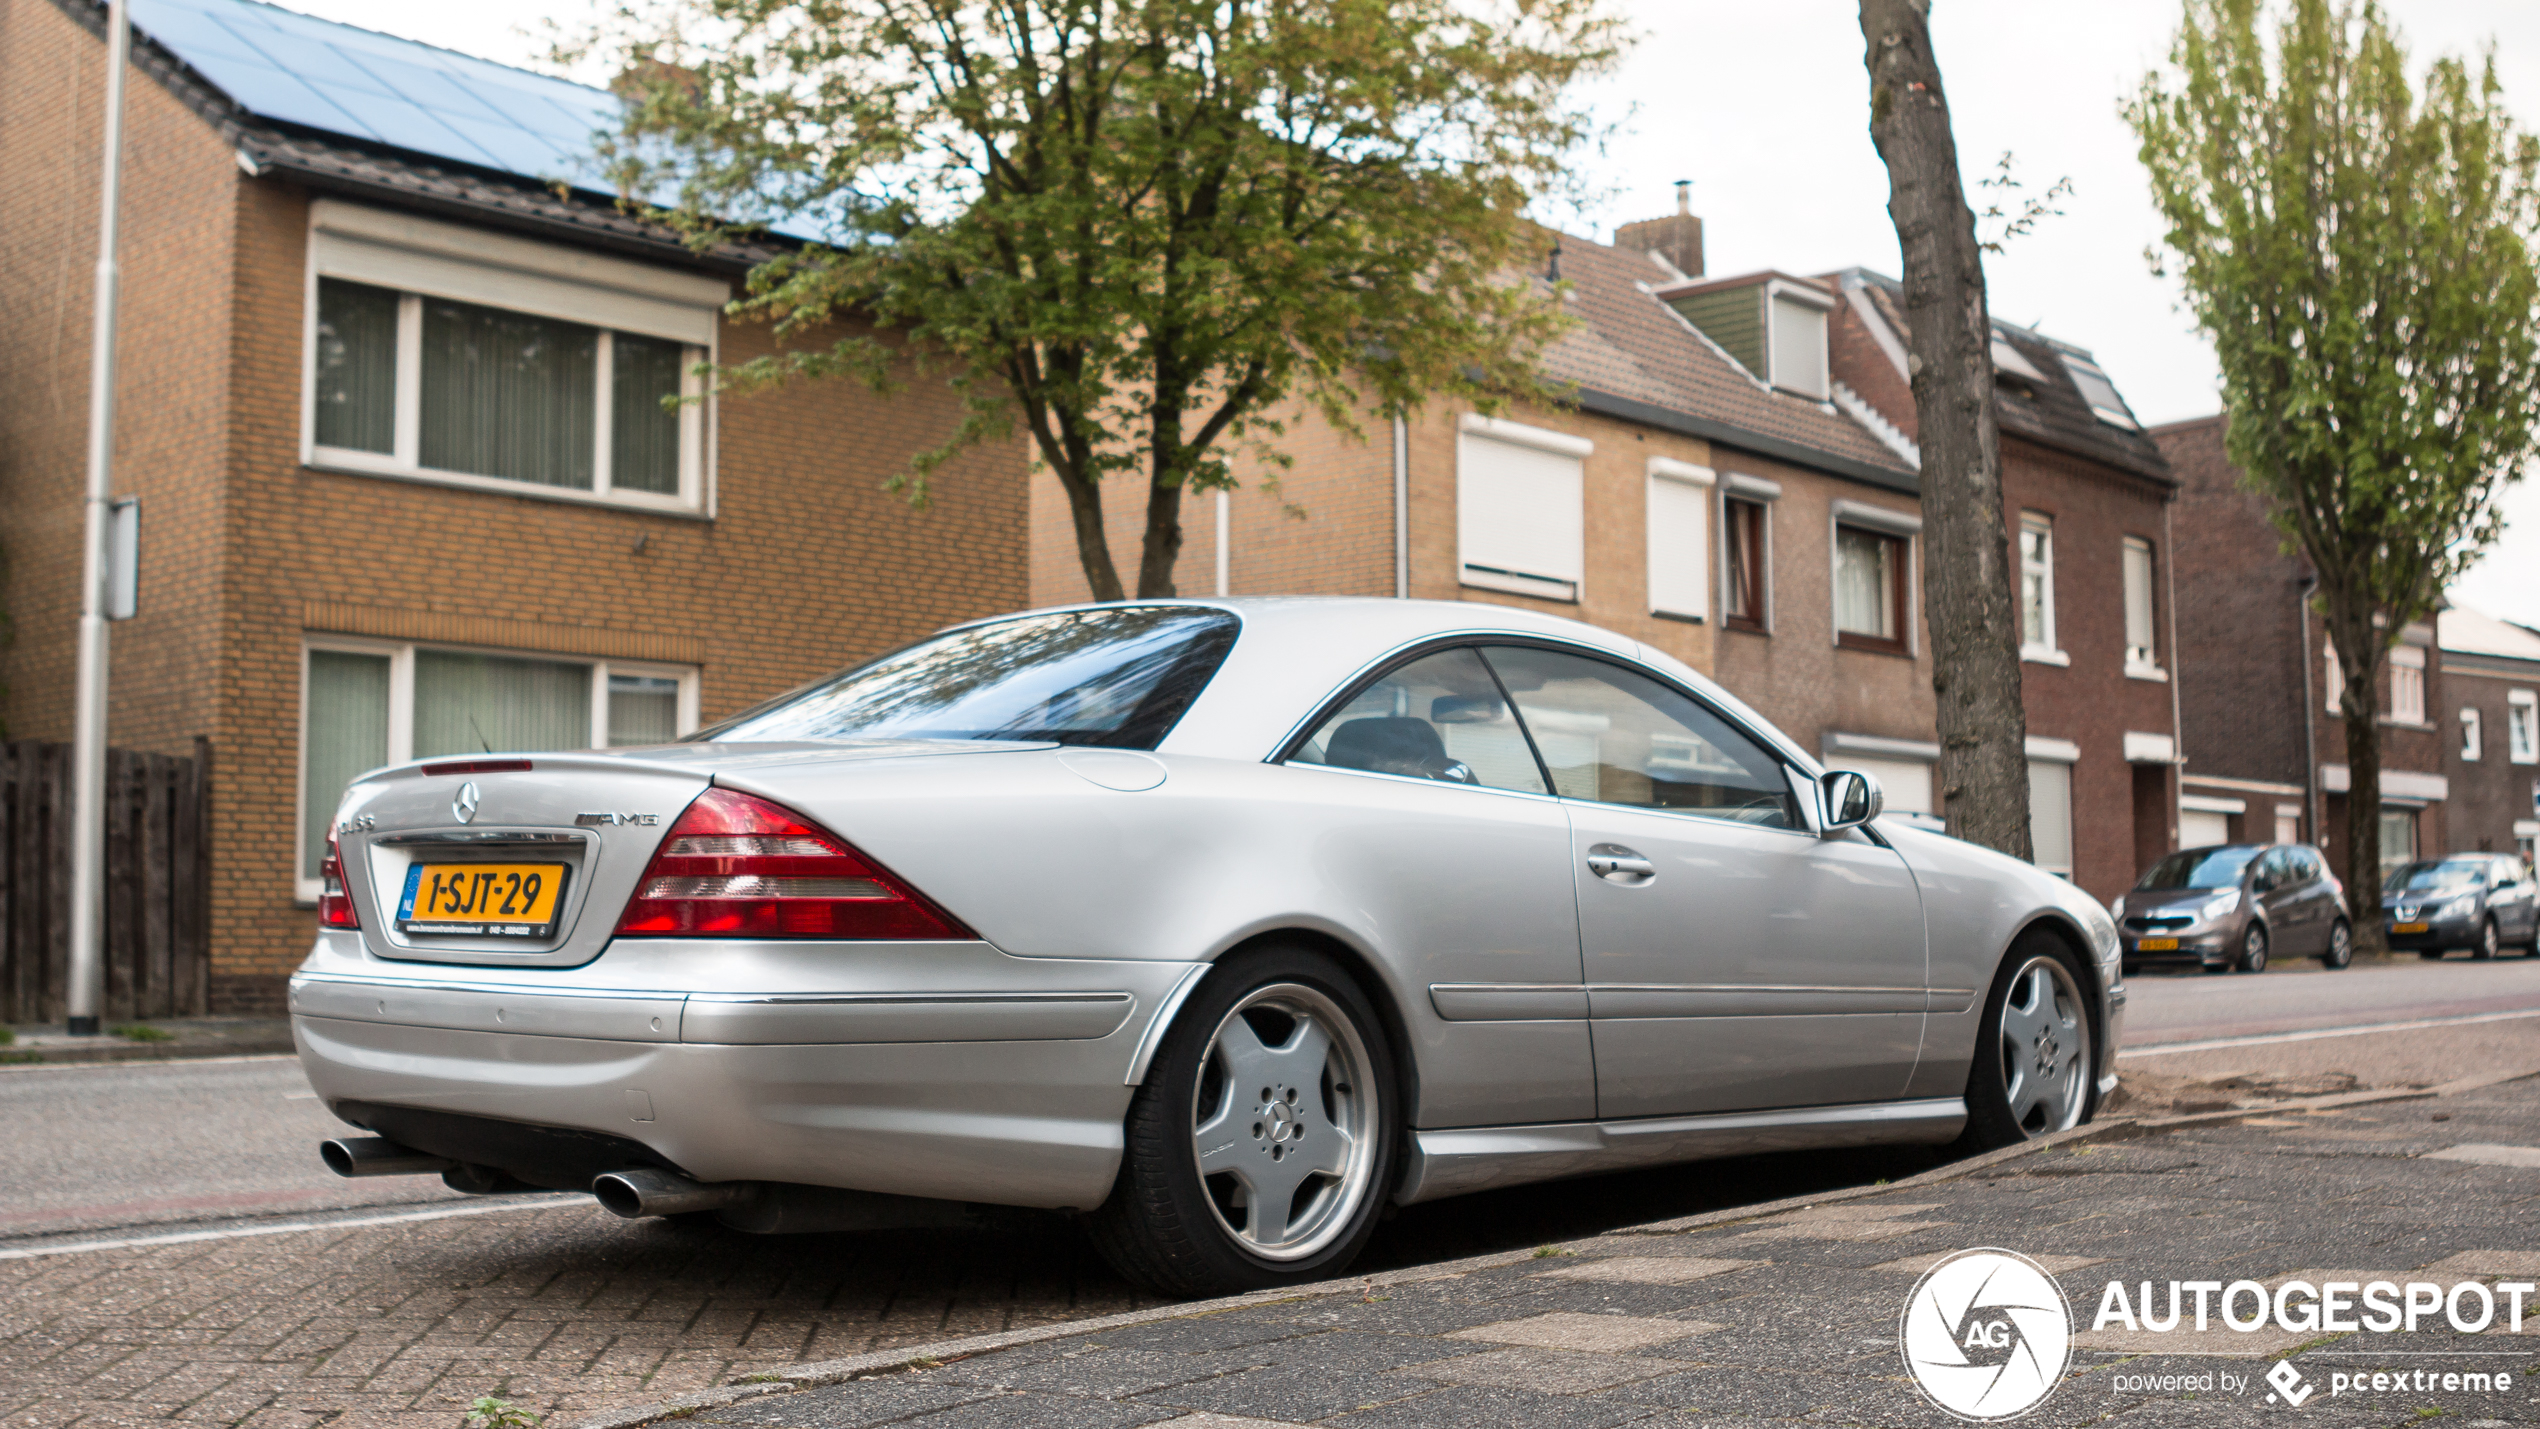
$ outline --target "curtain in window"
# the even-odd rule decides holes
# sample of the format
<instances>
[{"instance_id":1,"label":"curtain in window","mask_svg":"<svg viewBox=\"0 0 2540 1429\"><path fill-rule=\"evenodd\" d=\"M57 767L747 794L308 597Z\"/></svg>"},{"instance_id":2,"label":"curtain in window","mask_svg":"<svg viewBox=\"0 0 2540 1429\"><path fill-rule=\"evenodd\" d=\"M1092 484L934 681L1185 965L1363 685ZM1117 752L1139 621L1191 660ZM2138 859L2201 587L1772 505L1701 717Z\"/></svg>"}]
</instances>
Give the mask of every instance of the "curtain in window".
<instances>
[{"instance_id":1,"label":"curtain in window","mask_svg":"<svg viewBox=\"0 0 2540 1429\"><path fill-rule=\"evenodd\" d=\"M314 879L323 860L327 836L346 785L357 776L388 762L389 657L328 651L310 651L305 716L303 844L300 877Z\"/></svg>"},{"instance_id":2,"label":"curtain in window","mask_svg":"<svg viewBox=\"0 0 2540 1429\"><path fill-rule=\"evenodd\" d=\"M678 493L680 417L676 410L664 410L663 399L678 396L686 351L680 343L614 333L613 367L611 483L617 488L671 495Z\"/></svg>"},{"instance_id":3,"label":"curtain in window","mask_svg":"<svg viewBox=\"0 0 2540 1429\"><path fill-rule=\"evenodd\" d=\"M315 442L320 445L385 454L393 452L399 295L392 291L334 279L319 280L315 391Z\"/></svg>"},{"instance_id":4,"label":"curtain in window","mask_svg":"<svg viewBox=\"0 0 2540 1429\"><path fill-rule=\"evenodd\" d=\"M608 744L613 747L656 745L677 739L677 707L678 681L670 678L612 675L608 683Z\"/></svg>"},{"instance_id":5,"label":"curtain in window","mask_svg":"<svg viewBox=\"0 0 2540 1429\"><path fill-rule=\"evenodd\" d=\"M426 650L415 653L414 758L462 753L511 752L588 748L591 742L590 668L586 665Z\"/></svg>"},{"instance_id":6,"label":"curtain in window","mask_svg":"<svg viewBox=\"0 0 2540 1429\"><path fill-rule=\"evenodd\" d=\"M427 298L424 304L420 463L425 467L586 490L593 486L598 330L582 325L467 304Z\"/></svg>"},{"instance_id":7,"label":"curtain in window","mask_svg":"<svg viewBox=\"0 0 2540 1429\"><path fill-rule=\"evenodd\" d=\"M1846 527L1837 529L1835 586L1837 631L1884 639L1897 639L1893 604L1892 541L1876 534Z\"/></svg>"}]
</instances>

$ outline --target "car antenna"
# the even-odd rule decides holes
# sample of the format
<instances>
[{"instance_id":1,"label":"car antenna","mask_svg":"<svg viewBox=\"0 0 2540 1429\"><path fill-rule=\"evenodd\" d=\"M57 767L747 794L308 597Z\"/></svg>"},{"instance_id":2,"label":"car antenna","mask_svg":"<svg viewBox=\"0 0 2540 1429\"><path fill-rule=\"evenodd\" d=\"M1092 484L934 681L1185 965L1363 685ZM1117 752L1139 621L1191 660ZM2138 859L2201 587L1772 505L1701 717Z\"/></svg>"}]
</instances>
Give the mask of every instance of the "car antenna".
<instances>
[{"instance_id":1,"label":"car antenna","mask_svg":"<svg viewBox=\"0 0 2540 1429\"><path fill-rule=\"evenodd\" d=\"M472 731L476 733L479 740L482 752L491 753L490 741L486 739L472 712L468 717Z\"/></svg>"}]
</instances>

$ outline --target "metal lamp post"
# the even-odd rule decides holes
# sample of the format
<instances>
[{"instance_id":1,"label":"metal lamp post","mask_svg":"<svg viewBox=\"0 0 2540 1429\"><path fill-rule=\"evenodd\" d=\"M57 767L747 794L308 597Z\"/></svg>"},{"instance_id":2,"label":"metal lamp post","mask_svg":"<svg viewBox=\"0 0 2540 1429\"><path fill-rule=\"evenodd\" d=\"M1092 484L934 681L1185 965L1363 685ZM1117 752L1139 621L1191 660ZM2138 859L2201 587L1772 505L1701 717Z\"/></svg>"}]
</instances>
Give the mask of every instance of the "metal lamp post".
<instances>
[{"instance_id":1,"label":"metal lamp post","mask_svg":"<svg viewBox=\"0 0 2540 1429\"><path fill-rule=\"evenodd\" d=\"M74 801L67 1031L74 1036L98 1035L104 988L102 871L103 867L110 557L109 534L113 521L111 476L118 285L117 249L125 73L128 66L129 28L124 0L108 0L108 69L102 147L101 211L96 281L85 505L85 544L81 614L78 628L74 743Z\"/></svg>"}]
</instances>

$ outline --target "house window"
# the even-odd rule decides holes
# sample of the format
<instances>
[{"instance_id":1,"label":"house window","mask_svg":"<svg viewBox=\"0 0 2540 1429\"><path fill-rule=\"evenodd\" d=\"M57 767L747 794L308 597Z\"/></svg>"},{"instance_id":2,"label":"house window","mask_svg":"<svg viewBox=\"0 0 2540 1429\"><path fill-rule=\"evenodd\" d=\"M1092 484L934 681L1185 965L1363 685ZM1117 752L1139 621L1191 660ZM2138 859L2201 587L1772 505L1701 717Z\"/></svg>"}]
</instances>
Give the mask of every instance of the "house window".
<instances>
[{"instance_id":1,"label":"house window","mask_svg":"<svg viewBox=\"0 0 2540 1429\"><path fill-rule=\"evenodd\" d=\"M1583 438L1469 414L1463 420L1458 453L1458 525L1460 584L1563 602L1578 601L1583 577L1583 462L1594 446Z\"/></svg>"},{"instance_id":2,"label":"house window","mask_svg":"<svg viewBox=\"0 0 2540 1429\"><path fill-rule=\"evenodd\" d=\"M729 291L722 282L495 234L323 201L314 206L310 276L305 460L326 467L661 510L701 511L706 507L708 424L696 367L711 358L717 310Z\"/></svg>"},{"instance_id":3,"label":"house window","mask_svg":"<svg viewBox=\"0 0 2540 1429\"><path fill-rule=\"evenodd\" d=\"M312 639L307 649L304 682L298 882L302 898L314 899L326 837L347 783L374 767L443 755L633 746L668 742L697 727L697 673L685 667L570 659L326 637Z\"/></svg>"},{"instance_id":4,"label":"house window","mask_svg":"<svg viewBox=\"0 0 2540 1429\"><path fill-rule=\"evenodd\" d=\"M2078 391L2100 421L2129 430L2138 429L2138 424L2104 371L2091 362L2066 354L2063 362Z\"/></svg>"},{"instance_id":5,"label":"house window","mask_svg":"<svg viewBox=\"0 0 2540 1429\"><path fill-rule=\"evenodd\" d=\"M2512 690L2508 696L2508 757L2510 762L2518 764L2540 763L2540 694L2530 690Z\"/></svg>"},{"instance_id":6,"label":"house window","mask_svg":"<svg viewBox=\"0 0 2540 1429\"><path fill-rule=\"evenodd\" d=\"M2419 725L2426 724L2426 655L2423 648L2403 645L2393 649L2390 653L2392 699L2390 717L2394 722Z\"/></svg>"},{"instance_id":7,"label":"house window","mask_svg":"<svg viewBox=\"0 0 2540 1429\"><path fill-rule=\"evenodd\" d=\"M2409 809L2394 809L2384 807L2379 814L2380 865L2385 875L2399 865L2414 861L2417 856L2418 824L2417 810Z\"/></svg>"},{"instance_id":8,"label":"house window","mask_svg":"<svg viewBox=\"0 0 2540 1429\"><path fill-rule=\"evenodd\" d=\"M2033 862L2040 868L2067 878L2073 873L2072 792L2071 765L2060 761L2031 759L2029 769Z\"/></svg>"},{"instance_id":9,"label":"house window","mask_svg":"<svg viewBox=\"0 0 2540 1429\"><path fill-rule=\"evenodd\" d=\"M2128 674L2155 675L2160 674L2155 630L2154 567L2152 543L2140 538L2127 537L2122 544L2122 567L2126 647L2125 662Z\"/></svg>"},{"instance_id":10,"label":"house window","mask_svg":"<svg viewBox=\"0 0 2540 1429\"><path fill-rule=\"evenodd\" d=\"M2483 714L2477 707L2467 706L2459 711L2462 734L2461 758L2466 761L2480 761L2483 757Z\"/></svg>"},{"instance_id":11,"label":"house window","mask_svg":"<svg viewBox=\"0 0 2540 1429\"><path fill-rule=\"evenodd\" d=\"M1761 632L1766 628L1767 554L1766 503L1730 498L1723 501L1724 624L1731 628Z\"/></svg>"},{"instance_id":12,"label":"house window","mask_svg":"<svg viewBox=\"0 0 2540 1429\"><path fill-rule=\"evenodd\" d=\"M1820 305L1773 290L1767 303L1770 317L1769 352L1769 381L1774 387L1823 401L1829 393L1826 312Z\"/></svg>"},{"instance_id":13,"label":"house window","mask_svg":"<svg viewBox=\"0 0 2540 1429\"><path fill-rule=\"evenodd\" d=\"M2056 644L2053 578L2053 528L2051 518L2037 513L2022 514L2019 541L2021 574L2020 603L2022 652L2025 657L2054 660L2060 653Z\"/></svg>"},{"instance_id":14,"label":"house window","mask_svg":"<svg viewBox=\"0 0 2540 1429\"><path fill-rule=\"evenodd\" d=\"M1905 634L1907 549L1905 538L1849 525L1835 527L1835 622L1838 645L1898 652L1905 650Z\"/></svg>"},{"instance_id":15,"label":"house window","mask_svg":"<svg viewBox=\"0 0 2540 1429\"><path fill-rule=\"evenodd\" d=\"M1700 622L1708 616L1709 581L1707 532L1713 473L1707 468L1665 458L1650 458L1646 478L1646 515L1648 550L1647 589L1651 613Z\"/></svg>"}]
</instances>

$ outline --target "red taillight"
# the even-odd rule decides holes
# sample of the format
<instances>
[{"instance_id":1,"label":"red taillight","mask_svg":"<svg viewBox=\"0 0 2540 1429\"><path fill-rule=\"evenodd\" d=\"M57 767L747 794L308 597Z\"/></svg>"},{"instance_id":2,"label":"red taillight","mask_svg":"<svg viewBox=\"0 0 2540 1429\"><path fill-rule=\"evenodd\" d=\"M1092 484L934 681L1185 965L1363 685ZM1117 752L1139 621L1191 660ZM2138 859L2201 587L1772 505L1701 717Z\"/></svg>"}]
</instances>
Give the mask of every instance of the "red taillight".
<instances>
[{"instance_id":1,"label":"red taillight","mask_svg":"<svg viewBox=\"0 0 2540 1429\"><path fill-rule=\"evenodd\" d=\"M449 762L426 764L421 771L428 776L461 775L524 772L532 770L532 762L524 759Z\"/></svg>"},{"instance_id":2,"label":"red taillight","mask_svg":"<svg viewBox=\"0 0 2540 1429\"><path fill-rule=\"evenodd\" d=\"M321 866L321 892L319 900L319 921L322 927L341 929L359 929L357 913L345 885L339 842L336 835L330 832L325 856Z\"/></svg>"},{"instance_id":3,"label":"red taillight","mask_svg":"<svg viewBox=\"0 0 2540 1429\"><path fill-rule=\"evenodd\" d=\"M620 935L924 940L969 938L976 936L888 872L858 854L835 835L766 800L727 789L710 788L689 805L665 836L617 927Z\"/></svg>"}]
</instances>

